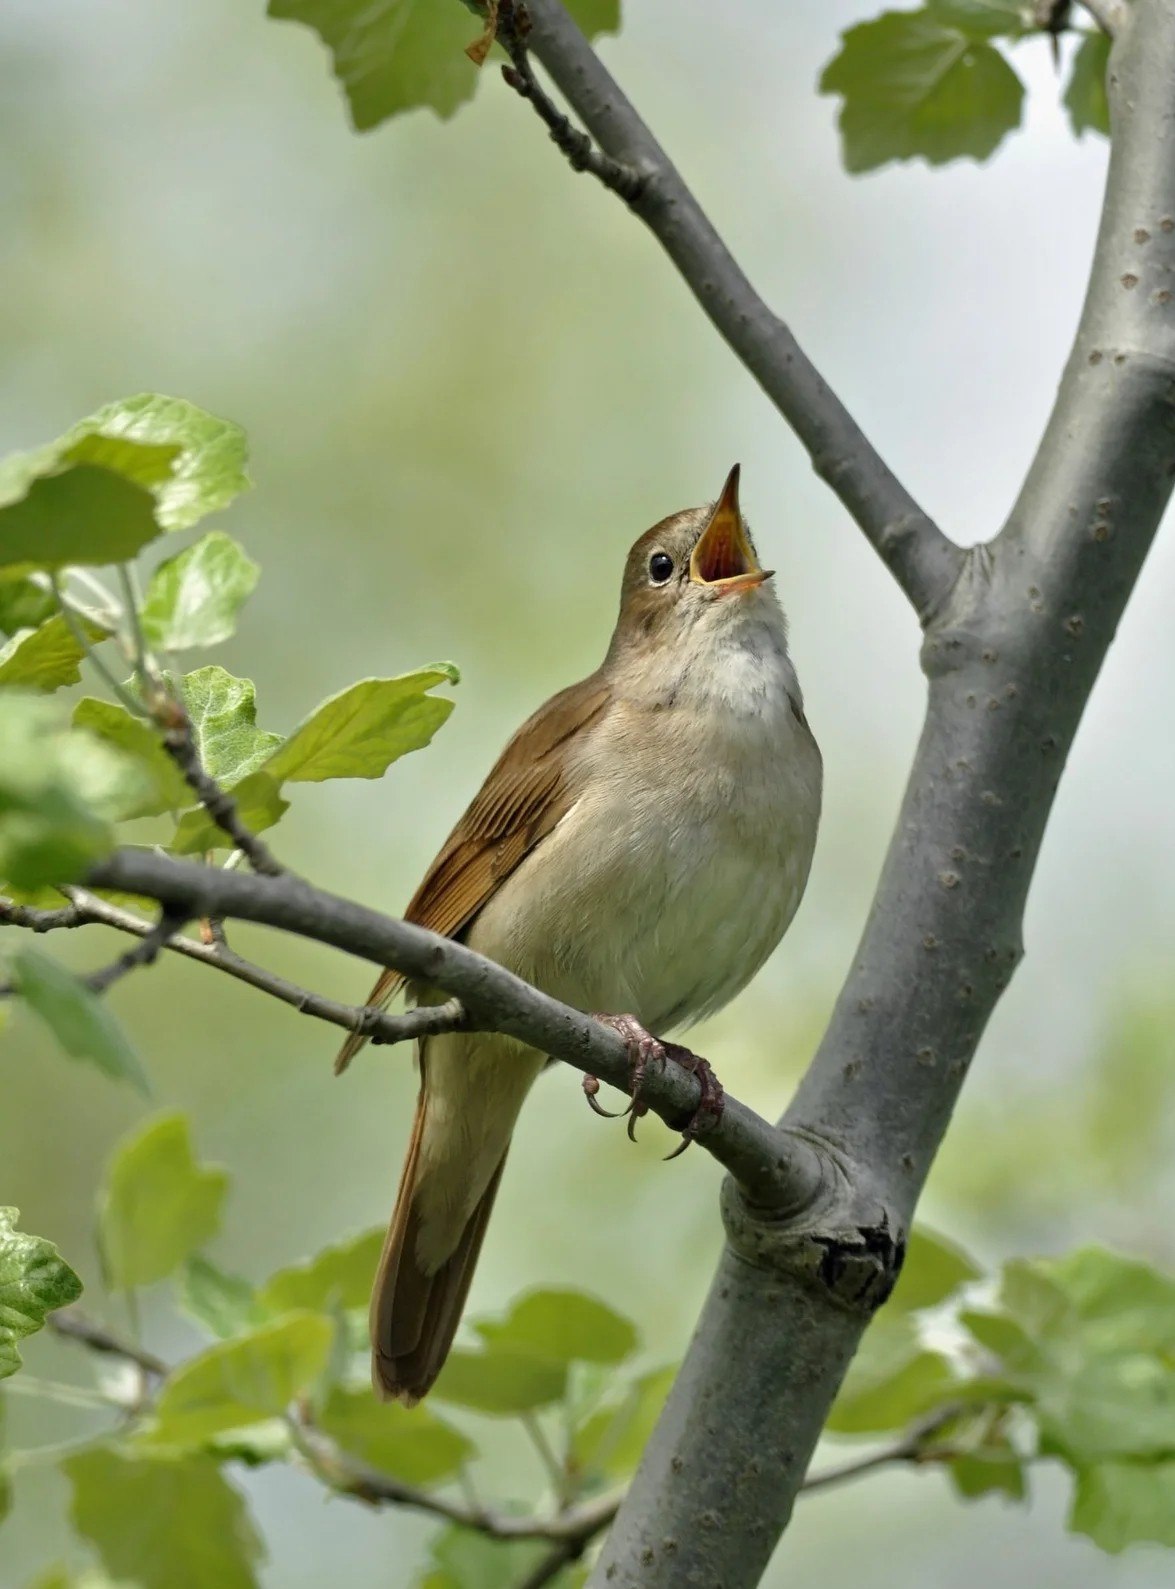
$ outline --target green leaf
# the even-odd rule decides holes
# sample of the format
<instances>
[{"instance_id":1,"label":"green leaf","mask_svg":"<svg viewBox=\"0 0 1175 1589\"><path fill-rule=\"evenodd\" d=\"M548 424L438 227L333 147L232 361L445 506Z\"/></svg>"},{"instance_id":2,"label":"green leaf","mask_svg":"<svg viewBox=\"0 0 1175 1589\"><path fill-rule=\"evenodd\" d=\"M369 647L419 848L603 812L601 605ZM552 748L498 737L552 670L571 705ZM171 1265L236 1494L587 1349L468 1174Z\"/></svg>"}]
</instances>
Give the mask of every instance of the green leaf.
<instances>
[{"instance_id":1,"label":"green leaf","mask_svg":"<svg viewBox=\"0 0 1175 1589\"><path fill-rule=\"evenodd\" d=\"M960 1247L921 1226L916 1226L911 1232L899 1281L887 1305L887 1314L895 1311L910 1312L939 1305L964 1284L979 1277L982 1271Z\"/></svg>"},{"instance_id":2,"label":"green leaf","mask_svg":"<svg viewBox=\"0 0 1175 1589\"><path fill-rule=\"evenodd\" d=\"M72 720L75 727L82 729L126 756L137 765L141 773L141 785L136 789L131 787L111 813L113 820L120 821L182 809L192 803L192 791L176 764L164 749L158 731L119 705L98 698L84 697L75 707Z\"/></svg>"},{"instance_id":3,"label":"green leaf","mask_svg":"<svg viewBox=\"0 0 1175 1589\"><path fill-rule=\"evenodd\" d=\"M627 1478L635 1471L665 1403L677 1372L676 1367L665 1367L645 1375L630 1386L620 1400L598 1409L575 1431L571 1444L571 1462L576 1473L618 1481Z\"/></svg>"},{"instance_id":4,"label":"green leaf","mask_svg":"<svg viewBox=\"0 0 1175 1589\"><path fill-rule=\"evenodd\" d=\"M240 1461L251 1468L289 1460L294 1448L294 1440L290 1424L284 1418L271 1418L248 1426L211 1435L202 1443L203 1449L220 1461Z\"/></svg>"},{"instance_id":5,"label":"green leaf","mask_svg":"<svg viewBox=\"0 0 1175 1589\"><path fill-rule=\"evenodd\" d=\"M219 1338L228 1338L264 1321L264 1311L258 1303L254 1288L247 1280L224 1272L198 1253L188 1259L179 1274L178 1304L190 1316Z\"/></svg>"},{"instance_id":6,"label":"green leaf","mask_svg":"<svg viewBox=\"0 0 1175 1589\"><path fill-rule=\"evenodd\" d=\"M275 19L297 21L315 29L331 52L334 73L346 93L355 129L368 130L393 115L426 106L445 120L475 93L479 74L464 50L476 35L476 23L455 4L441 5L432 0L346 0L269 0L268 14Z\"/></svg>"},{"instance_id":7,"label":"green leaf","mask_svg":"<svg viewBox=\"0 0 1175 1589\"><path fill-rule=\"evenodd\" d=\"M1002 36L1014 39L1035 30L1031 0L927 0L927 11L940 22L955 27L972 38L979 39Z\"/></svg>"},{"instance_id":8,"label":"green leaf","mask_svg":"<svg viewBox=\"0 0 1175 1589\"><path fill-rule=\"evenodd\" d=\"M189 1447L202 1445L209 1437L281 1415L299 1394L315 1382L327 1364L334 1330L329 1319L303 1311L214 1346L184 1364L167 1379L155 1403L153 1423L144 1438L152 1444Z\"/></svg>"},{"instance_id":9,"label":"green leaf","mask_svg":"<svg viewBox=\"0 0 1175 1589\"><path fill-rule=\"evenodd\" d=\"M986 160L1006 135L1020 124L1024 89L1018 77L997 50L944 23L928 11L887 13L844 32L840 53L825 67L819 91L844 98L839 120L846 169L855 173L873 170L889 162L922 157L934 166L962 157Z\"/></svg>"},{"instance_id":10,"label":"green leaf","mask_svg":"<svg viewBox=\"0 0 1175 1589\"><path fill-rule=\"evenodd\" d=\"M493 1348L478 1352L457 1349L451 1353L432 1391L434 1399L494 1415L516 1415L562 1399L566 1385L567 1366L544 1359Z\"/></svg>"},{"instance_id":11,"label":"green leaf","mask_svg":"<svg viewBox=\"0 0 1175 1589\"><path fill-rule=\"evenodd\" d=\"M131 761L85 734L69 733L57 705L37 695L11 690L0 692L0 875L23 890L78 879L113 847L113 834L105 817L141 787L142 775Z\"/></svg>"},{"instance_id":12,"label":"green leaf","mask_svg":"<svg viewBox=\"0 0 1175 1589\"><path fill-rule=\"evenodd\" d=\"M282 736L257 729L255 688L251 680L234 677L219 666L208 665L172 681L177 684L191 721L194 740L204 769L227 788L231 788L261 766L282 742Z\"/></svg>"},{"instance_id":13,"label":"green leaf","mask_svg":"<svg viewBox=\"0 0 1175 1589\"><path fill-rule=\"evenodd\" d=\"M1079 1471L1076 1493L1068 1524L1070 1531L1087 1535L1104 1550L1116 1554L1132 1543L1147 1541L1175 1547L1175 1458L1154 1463L1132 1462L1109 1462Z\"/></svg>"},{"instance_id":14,"label":"green leaf","mask_svg":"<svg viewBox=\"0 0 1175 1589\"><path fill-rule=\"evenodd\" d=\"M595 1298L572 1289L548 1289L535 1291L516 1301L501 1322L481 1321L474 1327L491 1348L566 1364L576 1360L615 1365L631 1355L639 1343L634 1324Z\"/></svg>"},{"instance_id":15,"label":"green leaf","mask_svg":"<svg viewBox=\"0 0 1175 1589\"><path fill-rule=\"evenodd\" d=\"M13 456L0 463L0 566L56 568L70 563L98 565L129 560L161 531L183 529L226 504L247 485L244 436L238 427L179 399L143 394L107 405L55 441L34 452Z\"/></svg>"},{"instance_id":16,"label":"green leaf","mask_svg":"<svg viewBox=\"0 0 1175 1589\"><path fill-rule=\"evenodd\" d=\"M10 1207L0 1207L0 1380L15 1373L22 1363L17 1342L42 1328L48 1313L76 1301L82 1291L81 1281L61 1257L55 1245L45 1239L20 1232L14 1227L19 1211Z\"/></svg>"},{"instance_id":17,"label":"green leaf","mask_svg":"<svg viewBox=\"0 0 1175 1589\"><path fill-rule=\"evenodd\" d=\"M1009 1444L1001 1448L993 1448L957 1458L947 1464L947 1470L956 1492L964 1499L976 1499L992 1493L1000 1493L1015 1501L1026 1500L1027 1489L1023 1464Z\"/></svg>"},{"instance_id":18,"label":"green leaf","mask_svg":"<svg viewBox=\"0 0 1175 1589\"><path fill-rule=\"evenodd\" d=\"M367 1307L384 1238L383 1230L370 1230L342 1243L325 1249L303 1264L282 1269L274 1273L261 1287L258 1294L259 1305L272 1312L301 1309L325 1311L335 1308L347 1309Z\"/></svg>"},{"instance_id":19,"label":"green leaf","mask_svg":"<svg viewBox=\"0 0 1175 1589\"><path fill-rule=\"evenodd\" d=\"M1111 39L1099 30L1086 35L1074 55L1068 84L1063 99L1074 133L1080 138L1088 129L1108 136L1110 131L1109 109L1106 82Z\"/></svg>"},{"instance_id":20,"label":"green leaf","mask_svg":"<svg viewBox=\"0 0 1175 1589\"><path fill-rule=\"evenodd\" d=\"M916 1327L907 1315L883 1313L871 1324L834 1405L827 1424L829 1432L852 1434L877 1432L903 1428L940 1403L950 1400L958 1385L945 1358L921 1344Z\"/></svg>"},{"instance_id":21,"label":"green leaf","mask_svg":"<svg viewBox=\"0 0 1175 1589\"><path fill-rule=\"evenodd\" d=\"M234 633L237 615L256 585L260 570L234 539L222 532L212 531L183 552L161 563L153 574L145 594L141 612L142 629L149 642L160 649L173 651L218 643Z\"/></svg>"},{"instance_id":22,"label":"green leaf","mask_svg":"<svg viewBox=\"0 0 1175 1589\"><path fill-rule=\"evenodd\" d=\"M0 571L0 630L11 635L22 629L37 627L57 611L57 602L52 592L26 577L13 577L9 571Z\"/></svg>"},{"instance_id":23,"label":"green leaf","mask_svg":"<svg viewBox=\"0 0 1175 1589\"><path fill-rule=\"evenodd\" d=\"M24 1000L49 1028L64 1051L73 1058L88 1060L110 1078L127 1082L146 1097L150 1092L147 1077L132 1046L107 1004L66 968L34 948L24 946L15 954L13 962L14 984Z\"/></svg>"},{"instance_id":24,"label":"green leaf","mask_svg":"<svg viewBox=\"0 0 1175 1589\"><path fill-rule=\"evenodd\" d=\"M241 821L255 834L271 828L289 808L289 802L283 798L277 785L263 771L251 774L231 789ZM169 848L176 854L193 854L231 846L231 841L203 808L195 808L183 813Z\"/></svg>"},{"instance_id":25,"label":"green leaf","mask_svg":"<svg viewBox=\"0 0 1175 1589\"><path fill-rule=\"evenodd\" d=\"M496 1540L468 1529L452 1526L440 1532L431 1542L429 1570L419 1581L419 1589L517 1589L549 1551L550 1546L541 1542ZM563 1589L568 1580L563 1575L551 1581L552 1589Z\"/></svg>"},{"instance_id":26,"label":"green leaf","mask_svg":"<svg viewBox=\"0 0 1175 1589\"><path fill-rule=\"evenodd\" d=\"M80 681L80 664L85 654L64 616L59 613L37 628L18 631L0 650L0 685L12 685L49 692ZM101 639L107 631L85 620L77 620L92 641Z\"/></svg>"},{"instance_id":27,"label":"green leaf","mask_svg":"<svg viewBox=\"0 0 1175 1589\"><path fill-rule=\"evenodd\" d=\"M171 1274L192 1252L206 1244L217 1232L229 1178L223 1169L199 1167L193 1159L188 1122L180 1113L157 1117L119 1145L109 1165L99 1207L99 1242L108 1281L113 1288L126 1289L150 1284Z\"/></svg>"},{"instance_id":28,"label":"green leaf","mask_svg":"<svg viewBox=\"0 0 1175 1589\"><path fill-rule=\"evenodd\" d=\"M453 1475L476 1453L472 1441L424 1407L408 1408L377 1401L369 1390L335 1387L316 1417L318 1426L343 1449L378 1470L413 1485L429 1486Z\"/></svg>"},{"instance_id":29,"label":"green leaf","mask_svg":"<svg viewBox=\"0 0 1175 1589\"><path fill-rule=\"evenodd\" d=\"M67 1458L61 1466L73 1489L71 1516L76 1531L95 1546L110 1576L152 1589L255 1589L254 1567L264 1554L241 1495L224 1479L215 1462L207 1457L127 1454L103 1446Z\"/></svg>"},{"instance_id":30,"label":"green leaf","mask_svg":"<svg viewBox=\"0 0 1175 1589\"><path fill-rule=\"evenodd\" d=\"M427 691L439 683L456 683L458 674L451 664L440 664L398 677L362 680L322 703L266 762L264 772L276 782L320 781L345 777L378 778L400 756L425 746L453 709L452 700L428 695Z\"/></svg>"}]
</instances>

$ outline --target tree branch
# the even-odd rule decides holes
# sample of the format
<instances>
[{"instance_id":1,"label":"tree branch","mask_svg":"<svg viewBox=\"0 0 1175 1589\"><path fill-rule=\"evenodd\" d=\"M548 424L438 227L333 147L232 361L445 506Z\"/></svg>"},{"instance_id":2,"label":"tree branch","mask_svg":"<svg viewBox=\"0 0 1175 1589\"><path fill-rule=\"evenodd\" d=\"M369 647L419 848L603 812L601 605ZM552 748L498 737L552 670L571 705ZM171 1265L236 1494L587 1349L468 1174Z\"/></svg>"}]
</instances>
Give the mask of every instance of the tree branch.
<instances>
[{"instance_id":1,"label":"tree branch","mask_svg":"<svg viewBox=\"0 0 1175 1589\"><path fill-rule=\"evenodd\" d=\"M713 325L758 382L807 450L816 471L835 492L889 568L925 626L942 606L961 569L964 552L949 540L899 482L796 341L789 328L760 298L660 145L595 54L559 0L525 0L530 25L523 38L504 32L520 83L513 84L525 94L577 169L589 169L617 191L657 238ZM526 51L537 55L602 152L589 159L590 140L572 128L527 76ZM607 161L611 177L597 167Z\"/></svg>"},{"instance_id":2,"label":"tree branch","mask_svg":"<svg viewBox=\"0 0 1175 1589\"><path fill-rule=\"evenodd\" d=\"M423 1006L396 1016L370 1006L351 1006L314 993L234 953L219 936L206 943L177 935L165 937L161 947L222 971L297 1010L351 1032L362 1031L374 1045L388 1045L467 1027L467 1017L458 1000L435 1006ZM155 931L150 922L80 887L63 885L71 905L58 909L41 909L15 904L0 897L0 924L19 926L40 933L100 924L145 939Z\"/></svg>"},{"instance_id":3,"label":"tree branch","mask_svg":"<svg viewBox=\"0 0 1175 1589\"><path fill-rule=\"evenodd\" d=\"M318 889L293 876L271 877L195 865L141 850L123 850L96 866L87 880L91 886L143 895L190 916L250 920L333 946L439 988L462 1001L470 1029L501 1031L628 1092L628 1048L616 1034L585 1014L559 1003L461 944ZM834 1170L832 1160L801 1134L782 1133L728 1094L721 1117L696 1140L734 1175L756 1205L781 1210L812 1199ZM702 1095L697 1079L673 1063L648 1070L641 1099L674 1129L682 1130L697 1110Z\"/></svg>"},{"instance_id":4,"label":"tree branch","mask_svg":"<svg viewBox=\"0 0 1175 1589\"><path fill-rule=\"evenodd\" d=\"M869 1317L893 1288L914 1208L988 1018L1020 959L1025 900L1066 754L1175 480L1175 169L1170 87L1175 78L1175 7L1167 0L1136 0L1112 52L1109 89L1113 135L1105 202L1085 307L1051 418L1010 521L995 540L970 552L951 596L929 627L922 656L929 683L926 721L873 906L828 1029L782 1123L836 1149L843 1177L832 1195L789 1219L766 1221L727 1182L723 1210L730 1242L669 1399L590 1581L593 1589L674 1589L686 1581L747 1589L758 1583L788 1519L813 1447Z\"/></svg>"},{"instance_id":5,"label":"tree branch","mask_svg":"<svg viewBox=\"0 0 1175 1589\"><path fill-rule=\"evenodd\" d=\"M71 1308L49 1313L47 1317L47 1326L53 1333L86 1346L99 1354L117 1357L133 1364L152 1377L163 1378L169 1373L168 1365L153 1354L107 1330L78 1311Z\"/></svg>"}]
</instances>

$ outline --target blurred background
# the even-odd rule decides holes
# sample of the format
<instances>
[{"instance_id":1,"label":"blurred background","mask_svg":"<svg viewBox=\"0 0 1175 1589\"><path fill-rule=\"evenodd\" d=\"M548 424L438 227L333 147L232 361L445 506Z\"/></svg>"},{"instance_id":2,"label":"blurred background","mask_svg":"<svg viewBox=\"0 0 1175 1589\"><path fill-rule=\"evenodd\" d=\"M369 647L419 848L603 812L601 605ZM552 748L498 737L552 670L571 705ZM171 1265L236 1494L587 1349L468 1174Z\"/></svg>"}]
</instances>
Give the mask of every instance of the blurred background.
<instances>
[{"instance_id":1,"label":"blurred background","mask_svg":"<svg viewBox=\"0 0 1175 1589\"><path fill-rule=\"evenodd\" d=\"M335 891L399 909L510 731L545 696L595 667L610 632L624 551L665 513L712 498L736 458L761 554L776 569L826 774L827 809L808 898L782 949L739 1002L696 1035L729 1087L766 1114L781 1110L853 955L922 713L917 626L902 597L754 383L728 354L643 229L602 189L567 170L524 105L492 79L452 124L422 112L357 138L315 36L230 0L161 7L150 0L5 0L0 23L0 452L36 445L110 398L147 388L180 394L246 426L257 489L221 520L265 569L238 637L214 658L256 680L262 725L286 732L318 699L357 678L451 657L463 670L456 712L431 749L397 764L384 782L302 786L276 840L285 861ZM998 530L1048 413L1083 293L1108 148L1069 134L1043 39L1015 51L1030 88L1025 127L987 166L904 167L850 180L838 162L834 105L814 90L840 29L877 10L853 0L628 0L625 33L601 47L748 269L908 486L953 535L968 543ZM1073 751L1030 900L1026 962L993 1021L924 1203L924 1218L990 1262L1098 1238L1170 1264L1175 911L1172 589L1175 547L1161 535ZM112 999L142 1049L162 1105L190 1110L201 1153L229 1165L236 1185L217 1259L253 1277L387 1216L415 1088L406 1051L374 1053L335 1083L332 1033L197 967L171 962L119 986ZM583 1107L575 1075L547 1075L527 1106L473 1293L476 1312L541 1282L584 1284L640 1321L650 1365L682 1352L720 1243L716 1168L700 1151L662 1167L667 1136L651 1121L638 1148ZM1030 1509L957 1502L936 1473L884 1475L804 1501L768 1580L878 1589L980 1585L1128 1589L1170 1582L1170 1558L1143 1548L1113 1559L1062 1533L1067 1485L1039 1469ZM112 1145L145 1111L132 1095L65 1061L24 1024L1 1053L0 1194L92 1280L92 1193ZM422 1559L425 1521L334 1503L295 1474L246 1478L269 1546L266 1585L402 1589ZM59 1554L65 1485L30 1469L0 1547L0 1587L14 1589ZM324 952L241 929L239 947L329 993L361 999L370 972ZM502 1491L526 1498L538 1484L530 1454L501 1436ZM60 1437L65 1411L23 1400L14 1441ZM152 1345L167 1356L192 1345L185 1326L160 1305L145 1320ZM74 1372L64 1349L44 1341L27 1349L42 1373ZM92 965L107 947L94 937L65 947Z\"/></svg>"}]
</instances>

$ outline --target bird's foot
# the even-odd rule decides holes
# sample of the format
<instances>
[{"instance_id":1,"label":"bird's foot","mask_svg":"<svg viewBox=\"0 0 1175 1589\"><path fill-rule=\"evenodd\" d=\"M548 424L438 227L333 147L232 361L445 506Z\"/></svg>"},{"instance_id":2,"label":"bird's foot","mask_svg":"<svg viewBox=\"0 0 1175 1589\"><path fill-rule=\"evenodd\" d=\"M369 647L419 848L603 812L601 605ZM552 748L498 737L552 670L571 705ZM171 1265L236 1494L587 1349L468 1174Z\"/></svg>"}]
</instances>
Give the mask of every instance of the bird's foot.
<instances>
[{"instance_id":1,"label":"bird's foot","mask_svg":"<svg viewBox=\"0 0 1175 1589\"><path fill-rule=\"evenodd\" d=\"M682 1045L667 1044L663 1045L668 1058L695 1077L699 1083L700 1094L698 1106L682 1131L682 1143L667 1157L667 1161L680 1156L698 1135L716 1125L721 1118L724 1107L724 1090L708 1061Z\"/></svg>"},{"instance_id":2,"label":"bird's foot","mask_svg":"<svg viewBox=\"0 0 1175 1589\"><path fill-rule=\"evenodd\" d=\"M594 1014L593 1018L617 1032L625 1041L629 1052L631 1101L625 1110L617 1112L607 1111L596 1101L600 1083L595 1076L585 1075L582 1085L589 1104L596 1113L612 1118L628 1115L628 1137L635 1141L635 1121L649 1109L640 1097L641 1087L650 1065L663 1065L670 1060L698 1079L700 1094L698 1106L682 1131L682 1142L667 1159L676 1158L704 1131L716 1124L721 1117L724 1105L724 1090L708 1061L682 1045L663 1042L652 1035L631 1015Z\"/></svg>"},{"instance_id":3,"label":"bird's foot","mask_svg":"<svg viewBox=\"0 0 1175 1589\"><path fill-rule=\"evenodd\" d=\"M630 1071L629 1080L630 1102L624 1110L615 1112L605 1110L596 1101L599 1085L597 1077L585 1074L582 1085L589 1103L595 1112L610 1118L628 1117L627 1135L634 1142L636 1120L648 1112L648 1107L640 1097L641 1088L650 1064L664 1065L667 1055L667 1046L647 1031L634 1016L627 1014L618 1015L594 1013L592 1018L616 1032L624 1041L628 1050Z\"/></svg>"}]
</instances>

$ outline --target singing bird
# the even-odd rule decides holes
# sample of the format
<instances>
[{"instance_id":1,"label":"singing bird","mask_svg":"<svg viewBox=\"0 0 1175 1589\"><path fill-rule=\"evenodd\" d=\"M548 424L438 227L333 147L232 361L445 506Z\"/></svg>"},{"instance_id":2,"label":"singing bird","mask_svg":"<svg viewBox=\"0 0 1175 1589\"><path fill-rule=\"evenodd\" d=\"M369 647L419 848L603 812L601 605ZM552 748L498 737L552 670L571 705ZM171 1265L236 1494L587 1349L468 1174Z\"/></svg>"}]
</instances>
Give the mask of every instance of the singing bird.
<instances>
[{"instance_id":1,"label":"singing bird","mask_svg":"<svg viewBox=\"0 0 1175 1589\"><path fill-rule=\"evenodd\" d=\"M591 676L552 697L513 736L405 911L405 919L459 940L565 1003L588 1012L624 1011L616 1024L632 1045L718 1010L742 989L777 945L797 910L809 874L821 804L822 766L788 650L785 616L739 510L737 464L716 503L667 516L635 542L625 565L618 619L604 662ZM411 1406L428 1392L443 1365L458 1326L519 1110L547 1056L501 1033L452 1032L419 1041L420 1091L399 1190L375 1284L370 1317L374 1388ZM386 1005L404 980L391 970L380 976L369 1003ZM338 1056L345 1067L364 1039L353 1035ZM412 986L409 999L434 1002L436 990Z\"/></svg>"}]
</instances>

